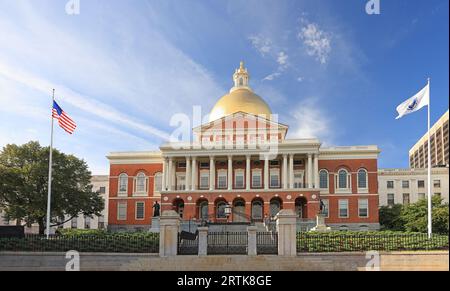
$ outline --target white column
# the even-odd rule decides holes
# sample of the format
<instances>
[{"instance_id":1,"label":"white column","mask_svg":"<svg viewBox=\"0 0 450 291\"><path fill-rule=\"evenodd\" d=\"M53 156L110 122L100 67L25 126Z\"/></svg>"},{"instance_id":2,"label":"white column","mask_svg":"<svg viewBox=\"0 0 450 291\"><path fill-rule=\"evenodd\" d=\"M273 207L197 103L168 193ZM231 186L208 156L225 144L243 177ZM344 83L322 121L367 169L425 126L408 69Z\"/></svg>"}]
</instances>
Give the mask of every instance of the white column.
<instances>
[{"instance_id":1,"label":"white column","mask_svg":"<svg viewBox=\"0 0 450 291\"><path fill-rule=\"evenodd\" d=\"M230 154L228 157L228 170L227 177L228 183L227 181L228 186L228 190L232 190L233 172L232 156Z\"/></svg>"},{"instance_id":2,"label":"white column","mask_svg":"<svg viewBox=\"0 0 450 291\"><path fill-rule=\"evenodd\" d=\"M291 154L289 156L289 188L292 189L294 188L294 165L293 167L294 160L294 156L295 155Z\"/></svg>"},{"instance_id":3,"label":"white column","mask_svg":"<svg viewBox=\"0 0 450 291\"><path fill-rule=\"evenodd\" d=\"M314 188L319 188L319 175L318 170L319 172L318 165L318 154L314 154L314 168L313 172L314 180Z\"/></svg>"},{"instance_id":4,"label":"white column","mask_svg":"<svg viewBox=\"0 0 450 291\"><path fill-rule=\"evenodd\" d=\"M307 165L308 177L307 181L308 185L307 186L308 188L312 188L313 179L312 178L312 154L308 154L308 160Z\"/></svg>"},{"instance_id":5,"label":"white column","mask_svg":"<svg viewBox=\"0 0 450 291\"><path fill-rule=\"evenodd\" d=\"M214 190L215 188L215 163L214 156L210 156L210 190Z\"/></svg>"},{"instance_id":6,"label":"white column","mask_svg":"<svg viewBox=\"0 0 450 291\"><path fill-rule=\"evenodd\" d=\"M287 189L288 188L287 169L287 155L285 154L283 154L283 160L282 177L283 189Z\"/></svg>"},{"instance_id":7,"label":"white column","mask_svg":"<svg viewBox=\"0 0 450 291\"><path fill-rule=\"evenodd\" d=\"M186 157L186 178L185 176L186 190L192 189L190 188L191 180L191 159L190 157Z\"/></svg>"},{"instance_id":8,"label":"white column","mask_svg":"<svg viewBox=\"0 0 450 291\"><path fill-rule=\"evenodd\" d=\"M167 178L168 185L167 186L168 190L171 191L173 186L173 168L173 162L172 158L169 158L169 167Z\"/></svg>"},{"instance_id":9,"label":"white column","mask_svg":"<svg viewBox=\"0 0 450 291\"><path fill-rule=\"evenodd\" d=\"M163 166L162 183L162 191L165 191L167 188L167 173L168 169L167 164L167 160L164 156L163 161Z\"/></svg>"},{"instance_id":10,"label":"white column","mask_svg":"<svg viewBox=\"0 0 450 291\"><path fill-rule=\"evenodd\" d=\"M264 166L264 189L269 189L269 160L268 155L265 155Z\"/></svg>"},{"instance_id":11,"label":"white column","mask_svg":"<svg viewBox=\"0 0 450 291\"><path fill-rule=\"evenodd\" d=\"M192 166L191 183L191 188L193 191L197 190L197 162L196 157L192 157Z\"/></svg>"},{"instance_id":12,"label":"white column","mask_svg":"<svg viewBox=\"0 0 450 291\"><path fill-rule=\"evenodd\" d=\"M250 166L251 161L251 157L252 156L248 155L246 157L246 189L249 190L250 190L251 182L251 178L250 180L251 174L251 164Z\"/></svg>"}]
</instances>

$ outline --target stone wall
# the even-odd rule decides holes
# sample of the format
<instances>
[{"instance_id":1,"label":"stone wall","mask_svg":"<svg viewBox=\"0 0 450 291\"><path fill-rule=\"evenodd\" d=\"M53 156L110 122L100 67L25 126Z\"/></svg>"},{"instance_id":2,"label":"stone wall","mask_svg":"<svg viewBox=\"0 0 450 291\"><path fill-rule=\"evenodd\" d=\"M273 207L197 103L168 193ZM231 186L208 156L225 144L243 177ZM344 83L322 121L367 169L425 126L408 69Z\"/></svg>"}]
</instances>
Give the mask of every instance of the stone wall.
<instances>
[{"instance_id":1,"label":"stone wall","mask_svg":"<svg viewBox=\"0 0 450 291\"><path fill-rule=\"evenodd\" d=\"M268 256L180 256L160 258L157 254L117 254L81 253L80 265L82 271L93 270L129 271L134 270L159 271L163 270L172 271L274 271L282 270L287 271L314 271L323 270L332 271L336 270L349 271L364 270L368 260L364 253L317 253L299 254L294 257ZM403 270L449 270L449 251L431 251L427 252L380 252L380 271ZM64 271L67 260L64 253L15 253L2 252L0 256L0 271L11 270L57 270Z\"/></svg>"}]
</instances>

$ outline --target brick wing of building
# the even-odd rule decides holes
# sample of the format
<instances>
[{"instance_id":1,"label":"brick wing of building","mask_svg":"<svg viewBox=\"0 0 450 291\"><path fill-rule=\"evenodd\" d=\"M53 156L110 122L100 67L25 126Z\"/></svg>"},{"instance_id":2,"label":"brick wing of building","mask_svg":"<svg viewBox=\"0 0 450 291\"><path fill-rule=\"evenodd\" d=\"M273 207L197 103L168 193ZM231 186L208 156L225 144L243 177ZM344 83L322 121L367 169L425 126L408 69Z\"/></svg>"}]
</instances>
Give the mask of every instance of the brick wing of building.
<instances>
[{"instance_id":1,"label":"brick wing of building","mask_svg":"<svg viewBox=\"0 0 450 291\"><path fill-rule=\"evenodd\" d=\"M155 201L161 204L161 210L176 210L183 220L217 222L261 222L273 216L281 209L293 209L298 217L298 225L312 223L320 210L321 201L326 224L334 229L365 230L379 229L378 209L377 160L380 151L377 146L354 146L322 147L319 139L285 139L289 127L279 122L265 101L253 92L249 85L249 74L242 64L233 75L234 85L230 92L219 99L210 114L209 122L193 129L193 142L162 144L158 152L115 152L108 155L110 161L109 228L114 230L129 229L149 229L151 225ZM227 213L231 205L231 214Z\"/></svg>"}]
</instances>

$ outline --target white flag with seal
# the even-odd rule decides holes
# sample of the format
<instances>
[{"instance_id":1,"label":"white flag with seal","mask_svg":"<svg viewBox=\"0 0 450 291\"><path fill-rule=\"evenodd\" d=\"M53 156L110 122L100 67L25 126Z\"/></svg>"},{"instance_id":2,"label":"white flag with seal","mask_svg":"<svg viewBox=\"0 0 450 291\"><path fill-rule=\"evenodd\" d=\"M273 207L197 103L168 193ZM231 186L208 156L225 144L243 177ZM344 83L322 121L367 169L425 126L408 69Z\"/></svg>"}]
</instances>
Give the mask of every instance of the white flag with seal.
<instances>
[{"instance_id":1,"label":"white flag with seal","mask_svg":"<svg viewBox=\"0 0 450 291\"><path fill-rule=\"evenodd\" d=\"M398 119L406 115L414 112L420 109L425 106L429 105L429 84L426 85L426 86L415 95L407 100L400 104L396 109L399 115L395 118Z\"/></svg>"}]
</instances>

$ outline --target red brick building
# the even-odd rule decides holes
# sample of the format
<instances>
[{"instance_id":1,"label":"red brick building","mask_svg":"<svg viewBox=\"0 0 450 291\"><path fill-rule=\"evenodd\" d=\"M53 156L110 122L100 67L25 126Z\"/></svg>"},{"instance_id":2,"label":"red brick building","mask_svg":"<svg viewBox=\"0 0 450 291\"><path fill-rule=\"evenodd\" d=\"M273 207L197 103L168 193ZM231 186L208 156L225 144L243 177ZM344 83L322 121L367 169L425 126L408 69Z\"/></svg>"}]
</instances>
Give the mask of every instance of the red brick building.
<instances>
[{"instance_id":1,"label":"red brick building","mask_svg":"<svg viewBox=\"0 0 450 291\"><path fill-rule=\"evenodd\" d=\"M281 209L293 209L298 216L299 225L313 223L322 202L325 221L332 229L367 230L379 230L378 207L377 162L379 151L377 146L322 147L319 139L286 139L288 126L280 123L262 98L255 94L248 85L249 75L242 63L233 75L234 87L219 100L211 112L209 122L193 129L193 141L189 143L170 143L162 145L159 152L125 152L109 154L110 166L109 225L110 229L150 228L153 214L153 205L156 200L161 204L161 210L176 210L184 220L205 220L217 222L239 222L260 221L273 216Z\"/></svg>"}]
</instances>

